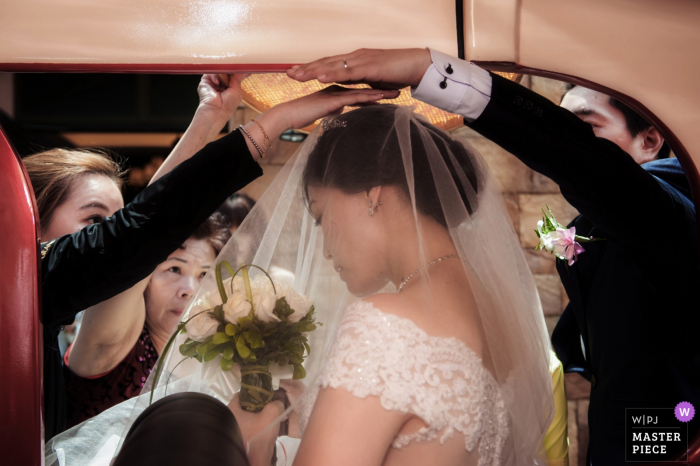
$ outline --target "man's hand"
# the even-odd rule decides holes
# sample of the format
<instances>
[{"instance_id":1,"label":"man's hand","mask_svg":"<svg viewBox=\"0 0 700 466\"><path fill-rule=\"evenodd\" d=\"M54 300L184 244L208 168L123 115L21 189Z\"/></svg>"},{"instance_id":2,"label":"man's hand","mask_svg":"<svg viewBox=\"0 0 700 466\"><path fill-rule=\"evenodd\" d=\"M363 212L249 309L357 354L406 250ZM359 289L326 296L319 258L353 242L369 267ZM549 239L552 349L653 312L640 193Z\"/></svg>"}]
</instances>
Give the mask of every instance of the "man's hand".
<instances>
[{"instance_id":1,"label":"man's hand","mask_svg":"<svg viewBox=\"0 0 700 466\"><path fill-rule=\"evenodd\" d=\"M348 54L334 56L321 59L307 64L294 66L286 72L290 78L303 82L315 79L322 83L331 83L335 82L345 84L365 83L376 89L400 89L410 86L417 86L432 62L429 50L425 49L397 49L391 50L369 49L361 49Z\"/></svg>"}]
</instances>

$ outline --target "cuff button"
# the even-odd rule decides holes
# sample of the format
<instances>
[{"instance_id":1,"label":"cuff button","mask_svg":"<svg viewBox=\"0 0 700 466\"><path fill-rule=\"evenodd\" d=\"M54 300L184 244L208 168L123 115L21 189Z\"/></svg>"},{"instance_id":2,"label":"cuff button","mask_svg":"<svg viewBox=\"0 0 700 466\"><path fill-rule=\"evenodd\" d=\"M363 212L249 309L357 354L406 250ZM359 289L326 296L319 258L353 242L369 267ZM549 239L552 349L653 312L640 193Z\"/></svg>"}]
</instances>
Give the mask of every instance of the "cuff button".
<instances>
[{"instance_id":1,"label":"cuff button","mask_svg":"<svg viewBox=\"0 0 700 466\"><path fill-rule=\"evenodd\" d=\"M535 109L534 107L533 114L534 116L538 117L542 116L543 112L541 108L537 107Z\"/></svg>"},{"instance_id":2,"label":"cuff button","mask_svg":"<svg viewBox=\"0 0 700 466\"><path fill-rule=\"evenodd\" d=\"M446 67L446 71L448 74L452 74L453 72L453 68L452 70L451 64L448 64L447 69Z\"/></svg>"},{"instance_id":3,"label":"cuff button","mask_svg":"<svg viewBox=\"0 0 700 466\"><path fill-rule=\"evenodd\" d=\"M446 89L447 85L447 78L445 78L441 83L440 81L439 87L442 89Z\"/></svg>"},{"instance_id":4,"label":"cuff button","mask_svg":"<svg viewBox=\"0 0 700 466\"><path fill-rule=\"evenodd\" d=\"M533 103L530 101L526 101L524 104L524 109L529 111L533 109Z\"/></svg>"},{"instance_id":5,"label":"cuff button","mask_svg":"<svg viewBox=\"0 0 700 466\"><path fill-rule=\"evenodd\" d=\"M523 102L523 98L520 96L516 96L514 99L513 103L517 106L521 106Z\"/></svg>"}]
</instances>

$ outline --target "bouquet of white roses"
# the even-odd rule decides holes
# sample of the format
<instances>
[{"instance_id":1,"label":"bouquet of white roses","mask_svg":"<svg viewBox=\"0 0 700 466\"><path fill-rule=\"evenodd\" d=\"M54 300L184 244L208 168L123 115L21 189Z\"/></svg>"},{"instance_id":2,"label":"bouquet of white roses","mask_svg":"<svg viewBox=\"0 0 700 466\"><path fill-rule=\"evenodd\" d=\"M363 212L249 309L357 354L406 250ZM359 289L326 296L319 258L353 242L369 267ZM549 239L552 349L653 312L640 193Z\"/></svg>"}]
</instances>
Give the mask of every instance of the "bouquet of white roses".
<instances>
[{"instance_id":1,"label":"bouquet of white roses","mask_svg":"<svg viewBox=\"0 0 700 466\"><path fill-rule=\"evenodd\" d=\"M254 265L243 265L235 272L226 261L218 263L215 270L219 297L208 292L194 304L192 317L180 325L164 352L178 333L187 333L187 339L179 348L180 353L187 358L195 358L200 362L209 362L220 356L220 366L222 371L240 370L241 378L240 402L242 409L257 413L272 400L273 392L270 365L293 366L293 379L303 379L306 374L302 364L310 349L306 334L316 329L313 303L305 296L298 293L290 286L273 281L266 271ZM263 273L251 280L247 272L250 267L259 268ZM222 265L232 274L230 278L222 280Z\"/></svg>"}]
</instances>

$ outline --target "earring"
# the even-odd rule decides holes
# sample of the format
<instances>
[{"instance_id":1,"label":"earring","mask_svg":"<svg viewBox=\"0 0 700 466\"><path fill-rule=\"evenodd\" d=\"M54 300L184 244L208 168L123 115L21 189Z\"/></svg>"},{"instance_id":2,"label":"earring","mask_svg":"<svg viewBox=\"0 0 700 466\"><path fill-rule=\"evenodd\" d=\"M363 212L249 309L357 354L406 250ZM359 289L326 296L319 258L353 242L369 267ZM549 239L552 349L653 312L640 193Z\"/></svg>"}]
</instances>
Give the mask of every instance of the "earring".
<instances>
[{"instance_id":1,"label":"earring","mask_svg":"<svg viewBox=\"0 0 700 466\"><path fill-rule=\"evenodd\" d=\"M372 202L373 201L369 200L369 215L371 216L375 215L374 214L378 209L380 205L382 205L381 201L378 201L378 202L375 208L372 206Z\"/></svg>"}]
</instances>

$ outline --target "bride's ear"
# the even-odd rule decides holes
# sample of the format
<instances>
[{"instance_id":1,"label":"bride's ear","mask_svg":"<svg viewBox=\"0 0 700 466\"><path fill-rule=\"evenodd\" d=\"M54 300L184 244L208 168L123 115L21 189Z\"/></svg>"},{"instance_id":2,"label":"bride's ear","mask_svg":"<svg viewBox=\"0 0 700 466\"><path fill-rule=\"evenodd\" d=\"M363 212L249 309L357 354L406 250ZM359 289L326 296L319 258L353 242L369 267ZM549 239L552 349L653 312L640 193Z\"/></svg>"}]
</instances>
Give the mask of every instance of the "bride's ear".
<instances>
[{"instance_id":1,"label":"bride's ear","mask_svg":"<svg viewBox=\"0 0 700 466\"><path fill-rule=\"evenodd\" d=\"M365 193L365 196L368 202L368 206L371 211L376 211L381 201L381 196L382 186L377 186L372 188Z\"/></svg>"}]
</instances>

